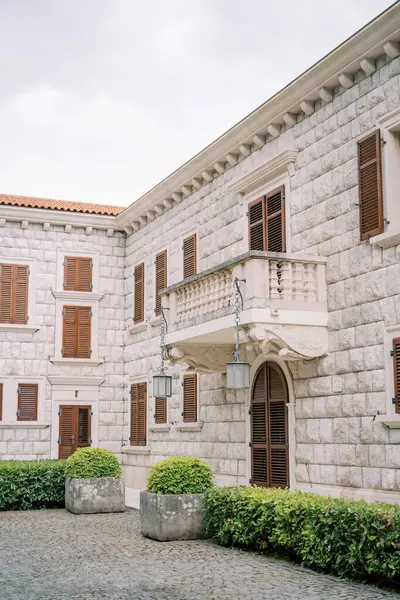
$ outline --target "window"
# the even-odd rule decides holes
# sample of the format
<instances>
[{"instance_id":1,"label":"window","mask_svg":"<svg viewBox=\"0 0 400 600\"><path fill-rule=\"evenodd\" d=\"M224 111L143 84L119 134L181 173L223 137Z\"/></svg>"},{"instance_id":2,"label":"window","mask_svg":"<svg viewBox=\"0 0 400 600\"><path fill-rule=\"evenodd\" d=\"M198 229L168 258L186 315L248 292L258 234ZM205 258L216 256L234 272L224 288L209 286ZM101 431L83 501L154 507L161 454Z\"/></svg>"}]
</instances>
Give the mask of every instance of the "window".
<instances>
[{"instance_id":1,"label":"window","mask_svg":"<svg viewBox=\"0 0 400 600\"><path fill-rule=\"evenodd\" d=\"M92 312L90 307L84 306L63 306L63 313L62 352L62 358L90 358L92 353L91 348L91 322Z\"/></svg>"},{"instance_id":2,"label":"window","mask_svg":"<svg viewBox=\"0 0 400 600\"><path fill-rule=\"evenodd\" d=\"M130 446L146 446L146 431L147 425L146 421L147 389L147 383L137 383L131 385L131 396L130 419Z\"/></svg>"},{"instance_id":3,"label":"window","mask_svg":"<svg viewBox=\"0 0 400 600\"><path fill-rule=\"evenodd\" d=\"M92 280L93 260L89 257L75 257L65 256L64 261L64 272L63 289L66 291L74 291L91 292L93 288Z\"/></svg>"},{"instance_id":4,"label":"window","mask_svg":"<svg viewBox=\"0 0 400 600\"><path fill-rule=\"evenodd\" d=\"M248 218L249 234L249 250L255 250L277 252L286 252L285 233L285 193L284 186L279 188L249 204Z\"/></svg>"},{"instance_id":5,"label":"window","mask_svg":"<svg viewBox=\"0 0 400 600\"><path fill-rule=\"evenodd\" d=\"M156 255L155 264L155 313L157 316L161 314L162 299L160 295L161 290L167 287L167 252L165 249L164 251Z\"/></svg>"},{"instance_id":6,"label":"window","mask_svg":"<svg viewBox=\"0 0 400 600\"><path fill-rule=\"evenodd\" d=\"M20 421L37 421L38 401L38 384L26 383L19 383L18 388L18 397L17 420Z\"/></svg>"},{"instance_id":7,"label":"window","mask_svg":"<svg viewBox=\"0 0 400 600\"><path fill-rule=\"evenodd\" d=\"M183 278L185 279L197 273L197 236L198 235L194 234L189 237L185 238L183 242Z\"/></svg>"},{"instance_id":8,"label":"window","mask_svg":"<svg viewBox=\"0 0 400 600\"><path fill-rule=\"evenodd\" d=\"M139 323L144 321L144 263L142 263L134 268L134 323Z\"/></svg>"},{"instance_id":9,"label":"window","mask_svg":"<svg viewBox=\"0 0 400 600\"><path fill-rule=\"evenodd\" d=\"M189 374L183 376L183 410L182 415L184 423L193 423L197 422L197 374Z\"/></svg>"},{"instance_id":10,"label":"window","mask_svg":"<svg viewBox=\"0 0 400 600\"><path fill-rule=\"evenodd\" d=\"M10 324L27 324L29 318L28 311L28 292L29 268L27 265L5 264L0 264L0 322Z\"/></svg>"},{"instance_id":11,"label":"window","mask_svg":"<svg viewBox=\"0 0 400 600\"><path fill-rule=\"evenodd\" d=\"M381 147L381 140L380 131L378 130L372 134L364 138L358 142L358 157L359 191L360 229L360 236L361 240L366 240L373 236L383 233L384 229L382 184Z\"/></svg>"},{"instance_id":12,"label":"window","mask_svg":"<svg viewBox=\"0 0 400 600\"><path fill-rule=\"evenodd\" d=\"M167 399L165 398L157 398L156 396L155 401L155 409L154 420L155 424L166 424L167 420Z\"/></svg>"},{"instance_id":13,"label":"window","mask_svg":"<svg viewBox=\"0 0 400 600\"><path fill-rule=\"evenodd\" d=\"M0 421L2 421L3 407L3 383L0 383Z\"/></svg>"},{"instance_id":14,"label":"window","mask_svg":"<svg viewBox=\"0 0 400 600\"><path fill-rule=\"evenodd\" d=\"M65 459L72 455L78 448L91 446L91 406L74 406L60 406L58 413L59 417L59 433L58 444L59 448L58 455L58 459Z\"/></svg>"},{"instance_id":15,"label":"window","mask_svg":"<svg viewBox=\"0 0 400 600\"><path fill-rule=\"evenodd\" d=\"M393 365L394 379L394 396L392 401L395 407L395 412L400 415L400 338L398 337L393 339L392 346Z\"/></svg>"}]
</instances>

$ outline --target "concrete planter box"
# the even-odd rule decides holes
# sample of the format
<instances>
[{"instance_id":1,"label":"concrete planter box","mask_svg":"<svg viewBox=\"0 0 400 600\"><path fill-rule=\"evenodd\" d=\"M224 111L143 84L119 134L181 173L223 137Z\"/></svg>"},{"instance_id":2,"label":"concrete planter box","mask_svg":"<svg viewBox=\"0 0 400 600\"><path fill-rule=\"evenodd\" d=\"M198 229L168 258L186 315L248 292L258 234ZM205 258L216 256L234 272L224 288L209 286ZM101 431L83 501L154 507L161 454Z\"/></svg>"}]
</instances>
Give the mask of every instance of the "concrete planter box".
<instances>
[{"instance_id":1,"label":"concrete planter box","mask_svg":"<svg viewBox=\"0 0 400 600\"><path fill-rule=\"evenodd\" d=\"M118 477L106 477L102 478L82 479L67 479L65 483L65 505L67 510L75 514L122 512L125 510L124 483L122 479Z\"/></svg>"},{"instance_id":2,"label":"concrete planter box","mask_svg":"<svg viewBox=\"0 0 400 600\"><path fill-rule=\"evenodd\" d=\"M155 540L162 541L183 540L205 538L202 498L202 494L162 495L155 494L141 491L140 496L140 507L141 535Z\"/></svg>"}]
</instances>

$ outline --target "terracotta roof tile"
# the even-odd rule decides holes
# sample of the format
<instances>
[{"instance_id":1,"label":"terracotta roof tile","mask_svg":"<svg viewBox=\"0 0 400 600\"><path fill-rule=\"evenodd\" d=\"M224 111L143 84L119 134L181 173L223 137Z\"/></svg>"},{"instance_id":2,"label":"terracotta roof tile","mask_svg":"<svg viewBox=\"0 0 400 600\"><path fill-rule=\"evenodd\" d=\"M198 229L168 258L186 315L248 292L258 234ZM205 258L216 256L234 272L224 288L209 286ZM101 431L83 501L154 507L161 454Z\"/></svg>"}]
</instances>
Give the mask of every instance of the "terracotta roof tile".
<instances>
[{"instance_id":1,"label":"terracotta roof tile","mask_svg":"<svg viewBox=\"0 0 400 600\"><path fill-rule=\"evenodd\" d=\"M0 205L5 205L55 210L84 213L103 215L115 216L121 213L125 207L107 205L84 203L50 199L20 196L4 194L0 194Z\"/></svg>"}]
</instances>

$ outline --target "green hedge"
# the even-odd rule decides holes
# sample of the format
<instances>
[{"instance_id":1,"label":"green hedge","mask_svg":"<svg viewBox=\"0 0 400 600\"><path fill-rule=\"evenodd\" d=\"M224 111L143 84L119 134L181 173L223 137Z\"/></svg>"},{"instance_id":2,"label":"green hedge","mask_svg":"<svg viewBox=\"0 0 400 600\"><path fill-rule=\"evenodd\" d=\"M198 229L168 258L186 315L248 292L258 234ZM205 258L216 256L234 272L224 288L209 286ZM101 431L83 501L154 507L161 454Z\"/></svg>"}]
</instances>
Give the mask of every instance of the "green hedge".
<instances>
[{"instance_id":1,"label":"green hedge","mask_svg":"<svg viewBox=\"0 0 400 600\"><path fill-rule=\"evenodd\" d=\"M213 476L211 467L205 462L196 457L171 457L153 465L150 472L147 482L147 491L152 493L163 494L181 494L202 493L213 487Z\"/></svg>"},{"instance_id":2,"label":"green hedge","mask_svg":"<svg viewBox=\"0 0 400 600\"><path fill-rule=\"evenodd\" d=\"M359 579L372 579L400 584L400 507L382 503L367 503L363 501L351 501L286 490L242 487L216 488L206 493L204 498L206 530L219 543L225 546L234 546L262 551L270 550L282 553L300 561L303 566L315 568L341 576Z\"/></svg>"},{"instance_id":3,"label":"green hedge","mask_svg":"<svg viewBox=\"0 0 400 600\"><path fill-rule=\"evenodd\" d=\"M24 510L57 507L64 505L64 499L65 461L53 460L42 460L40 461L0 461L0 510Z\"/></svg>"},{"instance_id":4,"label":"green hedge","mask_svg":"<svg viewBox=\"0 0 400 600\"><path fill-rule=\"evenodd\" d=\"M112 477L119 477L121 473L121 468L115 454L108 450L100 448L89 447L79 449L66 460L66 478L89 478Z\"/></svg>"}]
</instances>

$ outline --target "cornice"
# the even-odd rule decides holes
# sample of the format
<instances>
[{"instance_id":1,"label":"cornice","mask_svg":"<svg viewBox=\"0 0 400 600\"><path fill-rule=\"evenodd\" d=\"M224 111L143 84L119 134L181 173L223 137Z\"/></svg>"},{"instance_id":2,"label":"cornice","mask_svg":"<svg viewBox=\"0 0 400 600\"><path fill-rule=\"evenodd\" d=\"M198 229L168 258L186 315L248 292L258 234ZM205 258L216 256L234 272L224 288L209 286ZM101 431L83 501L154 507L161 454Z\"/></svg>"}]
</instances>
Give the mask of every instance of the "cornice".
<instances>
[{"instance_id":1,"label":"cornice","mask_svg":"<svg viewBox=\"0 0 400 600\"><path fill-rule=\"evenodd\" d=\"M230 192L243 194L248 193L287 170L292 175L291 168L293 166L299 150L293 149L287 149L258 167L228 184L227 188Z\"/></svg>"}]
</instances>

